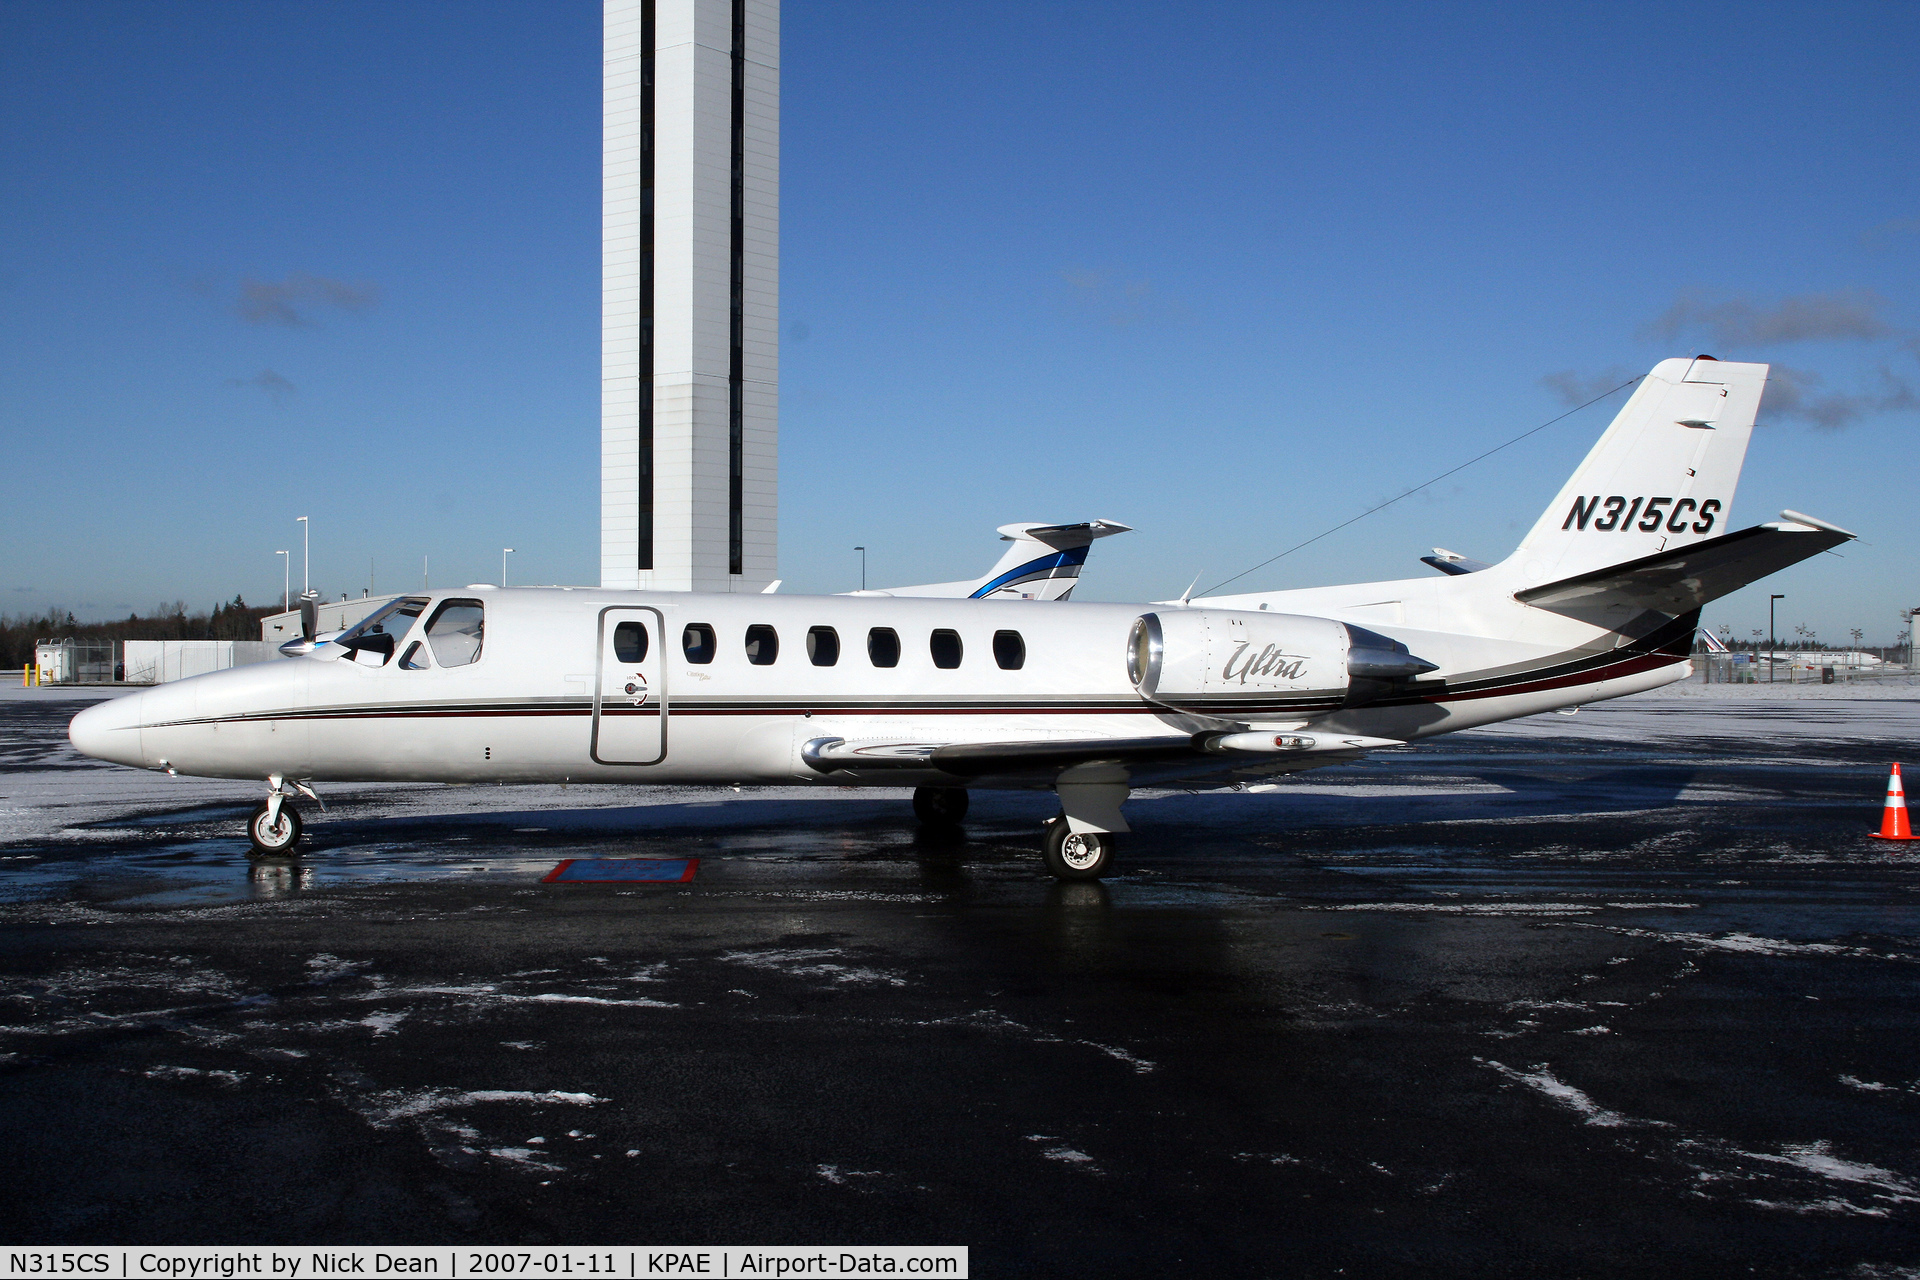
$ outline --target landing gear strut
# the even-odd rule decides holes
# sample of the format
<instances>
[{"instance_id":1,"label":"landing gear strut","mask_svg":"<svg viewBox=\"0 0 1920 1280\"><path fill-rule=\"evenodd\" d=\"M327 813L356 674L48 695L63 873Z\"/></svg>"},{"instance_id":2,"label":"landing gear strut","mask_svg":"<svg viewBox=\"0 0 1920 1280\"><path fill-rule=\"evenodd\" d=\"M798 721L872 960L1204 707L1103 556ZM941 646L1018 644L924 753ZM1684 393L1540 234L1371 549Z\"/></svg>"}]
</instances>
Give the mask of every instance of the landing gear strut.
<instances>
[{"instance_id":1,"label":"landing gear strut","mask_svg":"<svg viewBox=\"0 0 1920 1280\"><path fill-rule=\"evenodd\" d=\"M913 793L913 808L916 816L922 824L932 827L954 827L959 825L969 809L970 793L963 787L921 786Z\"/></svg>"}]
</instances>

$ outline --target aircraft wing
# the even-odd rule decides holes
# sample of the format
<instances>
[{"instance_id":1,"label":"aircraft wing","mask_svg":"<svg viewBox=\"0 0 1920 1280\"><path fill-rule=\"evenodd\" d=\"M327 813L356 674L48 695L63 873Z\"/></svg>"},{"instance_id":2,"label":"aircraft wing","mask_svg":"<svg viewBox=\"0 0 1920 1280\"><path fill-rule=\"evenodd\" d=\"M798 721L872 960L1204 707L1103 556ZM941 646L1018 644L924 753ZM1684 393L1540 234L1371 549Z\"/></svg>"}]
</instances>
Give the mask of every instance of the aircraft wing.
<instances>
[{"instance_id":1,"label":"aircraft wing","mask_svg":"<svg viewBox=\"0 0 1920 1280\"><path fill-rule=\"evenodd\" d=\"M1143 765L1198 760L1208 757L1236 757L1244 763L1262 756L1322 756L1355 754L1380 747L1405 745L1399 740L1320 732L1216 731L1131 738L1043 739L988 742L850 740L838 737L818 737L802 745L801 757L818 772L902 770L936 771L960 777L1054 772L1085 764Z\"/></svg>"},{"instance_id":2,"label":"aircraft wing","mask_svg":"<svg viewBox=\"0 0 1920 1280\"><path fill-rule=\"evenodd\" d=\"M1578 616L1598 610L1638 609L1678 617L1784 568L1853 539L1857 535L1795 512L1783 512L1782 522L1759 525L1606 568L1519 591L1514 598L1535 607Z\"/></svg>"}]
</instances>

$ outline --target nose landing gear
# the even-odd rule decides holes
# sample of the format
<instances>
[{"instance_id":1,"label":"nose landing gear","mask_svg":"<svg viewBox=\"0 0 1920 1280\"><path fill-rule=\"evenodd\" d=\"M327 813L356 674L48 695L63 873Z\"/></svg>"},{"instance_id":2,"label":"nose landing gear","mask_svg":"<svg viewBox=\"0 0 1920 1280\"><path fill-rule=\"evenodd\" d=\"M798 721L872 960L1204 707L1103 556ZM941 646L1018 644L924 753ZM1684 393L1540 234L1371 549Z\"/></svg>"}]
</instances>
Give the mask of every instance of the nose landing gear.
<instances>
[{"instance_id":1,"label":"nose landing gear","mask_svg":"<svg viewBox=\"0 0 1920 1280\"><path fill-rule=\"evenodd\" d=\"M303 822L298 811L288 800L291 795L303 795L316 801L324 811L325 805L311 787L298 781L288 783L280 773L268 777L269 796L255 808L248 821L247 830L250 846L249 857L262 858L291 856L301 839Z\"/></svg>"}]
</instances>

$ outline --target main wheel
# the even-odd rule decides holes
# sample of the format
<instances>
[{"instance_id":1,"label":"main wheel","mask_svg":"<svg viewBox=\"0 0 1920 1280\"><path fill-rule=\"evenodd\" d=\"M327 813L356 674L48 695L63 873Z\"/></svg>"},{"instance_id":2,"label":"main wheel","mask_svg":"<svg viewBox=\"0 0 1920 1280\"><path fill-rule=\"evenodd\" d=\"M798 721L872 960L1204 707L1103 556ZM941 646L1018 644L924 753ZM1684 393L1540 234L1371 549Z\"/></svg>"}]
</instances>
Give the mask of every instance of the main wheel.
<instances>
[{"instance_id":1,"label":"main wheel","mask_svg":"<svg viewBox=\"0 0 1920 1280\"><path fill-rule=\"evenodd\" d=\"M302 825L298 810L291 804L283 801L279 808L278 822L268 823L269 805L263 800L254 810L249 820L247 830L250 843L250 856L257 858L286 856L294 850L301 837Z\"/></svg>"},{"instance_id":2,"label":"main wheel","mask_svg":"<svg viewBox=\"0 0 1920 1280\"><path fill-rule=\"evenodd\" d=\"M1072 832L1065 817L1056 817L1047 824L1044 846L1044 859L1049 872L1060 880L1096 880L1108 873L1112 866L1115 837L1112 833Z\"/></svg>"},{"instance_id":3,"label":"main wheel","mask_svg":"<svg viewBox=\"0 0 1920 1280\"><path fill-rule=\"evenodd\" d=\"M913 809L918 820L927 826L958 826L964 818L969 808L970 795L965 787L924 786L916 788L913 797Z\"/></svg>"}]
</instances>

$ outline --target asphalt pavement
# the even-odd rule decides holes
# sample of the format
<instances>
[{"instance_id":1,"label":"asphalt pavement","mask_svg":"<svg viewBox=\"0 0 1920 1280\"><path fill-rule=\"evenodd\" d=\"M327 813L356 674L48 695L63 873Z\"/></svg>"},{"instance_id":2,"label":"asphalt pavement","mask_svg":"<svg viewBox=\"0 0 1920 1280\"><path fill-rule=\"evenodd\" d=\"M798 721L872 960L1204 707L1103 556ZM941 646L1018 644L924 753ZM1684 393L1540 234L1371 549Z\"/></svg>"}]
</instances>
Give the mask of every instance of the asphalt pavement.
<instances>
[{"instance_id":1,"label":"asphalt pavement","mask_svg":"<svg viewBox=\"0 0 1920 1280\"><path fill-rule=\"evenodd\" d=\"M1912 700L1641 698L1459 735L1245 792L1149 791L1131 802L1120 875L1100 885L1053 883L1036 856L1048 795L980 793L961 835L918 831L903 792L386 786L329 790L298 862L251 864L240 825L261 787L146 775L77 758L61 736L76 703L0 701L0 1236L10 1243L402 1243L967 1244L980 1276L1920 1276L1920 848L1872 841L1890 759L1920 760L1920 690ZM564 858L698 857L693 881L659 886L540 883Z\"/></svg>"}]
</instances>

